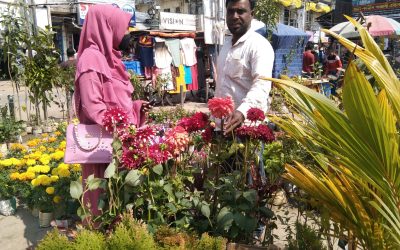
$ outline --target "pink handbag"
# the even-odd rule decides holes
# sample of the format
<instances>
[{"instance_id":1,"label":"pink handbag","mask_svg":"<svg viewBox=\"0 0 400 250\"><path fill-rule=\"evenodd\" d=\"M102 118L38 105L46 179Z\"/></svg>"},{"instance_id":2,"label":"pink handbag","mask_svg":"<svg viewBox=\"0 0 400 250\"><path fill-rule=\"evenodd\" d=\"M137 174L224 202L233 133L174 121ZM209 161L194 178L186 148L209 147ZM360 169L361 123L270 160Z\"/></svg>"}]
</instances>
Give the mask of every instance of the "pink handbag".
<instances>
[{"instance_id":1,"label":"pink handbag","mask_svg":"<svg viewBox=\"0 0 400 250\"><path fill-rule=\"evenodd\" d=\"M68 164L73 164L80 163L78 164L97 163L110 163L112 160L112 143L113 139L112 134L108 133L104 128L98 125L73 124L69 124L67 128L66 137L66 149L64 158L64 162Z\"/></svg>"}]
</instances>

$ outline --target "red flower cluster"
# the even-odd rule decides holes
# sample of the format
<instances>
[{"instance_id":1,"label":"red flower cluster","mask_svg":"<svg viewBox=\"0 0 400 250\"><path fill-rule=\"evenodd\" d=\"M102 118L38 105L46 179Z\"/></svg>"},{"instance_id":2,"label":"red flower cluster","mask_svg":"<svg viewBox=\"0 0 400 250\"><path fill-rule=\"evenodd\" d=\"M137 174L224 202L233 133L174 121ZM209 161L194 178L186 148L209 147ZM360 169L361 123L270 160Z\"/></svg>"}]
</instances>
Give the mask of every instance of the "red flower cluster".
<instances>
[{"instance_id":1,"label":"red flower cluster","mask_svg":"<svg viewBox=\"0 0 400 250\"><path fill-rule=\"evenodd\" d=\"M212 127L207 127L203 132L201 135L204 142L206 143L210 143L212 138L212 133L214 130L214 128Z\"/></svg>"},{"instance_id":2,"label":"red flower cluster","mask_svg":"<svg viewBox=\"0 0 400 250\"><path fill-rule=\"evenodd\" d=\"M253 122L260 121L266 120L265 119L265 115L263 111L261 109L257 108L250 108L247 112L247 119Z\"/></svg>"},{"instance_id":3,"label":"red flower cluster","mask_svg":"<svg viewBox=\"0 0 400 250\"><path fill-rule=\"evenodd\" d=\"M209 119L208 115L202 112L198 112L193 115L194 116L182 118L178 123L177 125L182 127L189 133L197 131L204 129L207 125L209 121Z\"/></svg>"},{"instance_id":4,"label":"red flower cluster","mask_svg":"<svg viewBox=\"0 0 400 250\"><path fill-rule=\"evenodd\" d=\"M226 117L232 113L234 109L234 104L232 98L228 96L228 97L223 98L219 98L215 97L213 98L208 101L208 107L212 115L213 116L217 118L221 119L224 117Z\"/></svg>"},{"instance_id":5,"label":"red flower cluster","mask_svg":"<svg viewBox=\"0 0 400 250\"><path fill-rule=\"evenodd\" d=\"M104 113L104 115L102 122L106 130L106 131L113 132L114 132L114 128L118 131L122 130L123 129L129 125L128 120L128 118L125 111L121 108L117 107L109 109Z\"/></svg>"},{"instance_id":6,"label":"red flower cluster","mask_svg":"<svg viewBox=\"0 0 400 250\"><path fill-rule=\"evenodd\" d=\"M240 127L236 129L236 135L242 138L247 138L256 139L260 140L264 142L271 142L275 140L275 137L272 131L268 126L264 124L261 124L257 126L249 126L245 125Z\"/></svg>"}]
</instances>

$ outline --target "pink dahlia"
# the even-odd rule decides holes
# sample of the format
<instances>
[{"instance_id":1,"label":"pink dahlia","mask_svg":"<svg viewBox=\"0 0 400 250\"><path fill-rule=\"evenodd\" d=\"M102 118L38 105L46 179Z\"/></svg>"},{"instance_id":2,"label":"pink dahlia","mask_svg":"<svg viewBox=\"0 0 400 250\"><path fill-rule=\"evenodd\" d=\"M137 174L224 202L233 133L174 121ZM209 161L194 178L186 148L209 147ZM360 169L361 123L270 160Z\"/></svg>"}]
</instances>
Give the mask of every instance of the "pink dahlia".
<instances>
[{"instance_id":1,"label":"pink dahlia","mask_svg":"<svg viewBox=\"0 0 400 250\"><path fill-rule=\"evenodd\" d=\"M207 128L203 131L201 135L204 142L206 143L210 143L212 139L212 133L214 129L211 127L209 127Z\"/></svg>"},{"instance_id":2,"label":"pink dahlia","mask_svg":"<svg viewBox=\"0 0 400 250\"><path fill-rule=\"evenodd\" d=\"M208 103L208 107L212 115L213 116L217 118L221 119L224 117L226 117L232 113L234 109L234 104L232 98L228 96L229 97L221 98L215 97L209 100Z\"/></svg>"},{"instance_id":3,"label":"pink dahlia","mask_svg":"<svg viewBox=\"0 0 400 250\"><path fill-rule=\"evenodd\" d=\"M148 147L148 157L154 164L158 164L166 162L170 157L171 156L169 152L169 151L166 150L166 146L163 144L155 144Z\"/></svg>"},{"instance_id":4,"label":"pink dahlia","mask_svg":"<svg viewBox=\"0 0 400 250\"><path fill-rule=\"evenodd\" d=\"M184 128L180 126L176 126L170 130L165 132L165 142L168 147L169 152L175 156L179 155L179 154L185 150L189 142L189 136L187 132Z\"/></svg>"},{"instance_id":5,"label":"pink dahlia","mask_svg":"<svg viewBox=\"0 0 400 250\"><path fill-rule=\"evenodd\" d=\"M260 121L266 120L265 119L265 115L263 111L261 109L257 108L250 108L247 112L247 119L253 122Z\"/></svg>"},{"instance_id":6,"label":"pink dahlia","mask_svg":"<svg viewBox=\"0 0 400 250\"><path fill-rule=\"evenodd\" d=\"M114 128L118 131L128 126L129 125L128 120L128 118L125 111L121 108L117 107L109 109L104 113L104 114L102 122L103 122L103 126L105 127L106 131L113 132L114 132Z\"/></svg>"}]
</instances>

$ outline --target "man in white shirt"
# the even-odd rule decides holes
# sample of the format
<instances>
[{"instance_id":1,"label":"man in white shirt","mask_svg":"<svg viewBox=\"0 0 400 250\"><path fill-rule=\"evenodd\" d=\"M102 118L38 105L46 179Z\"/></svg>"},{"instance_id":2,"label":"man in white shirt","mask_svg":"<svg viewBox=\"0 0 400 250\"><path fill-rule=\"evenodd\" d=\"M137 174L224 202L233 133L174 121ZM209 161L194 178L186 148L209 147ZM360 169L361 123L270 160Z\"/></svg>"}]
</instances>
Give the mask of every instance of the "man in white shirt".
<instances>
[{"instance_id":1,"label":"man in white shirt","mask_svg":"<svg viewBox=\"0 0 400 250\"><path fill-rule=\"evenodd\" d=\"M266 112L268 108L268 98L271 87L271 82L259 79L262 77L271 77L274 59L274 51L268 40L263 37L251 29L251 22L253 18L255 4L255 0L226 0L227 17L226 15L228 29L232 34L231 38L226 39L218 57L217 64L217 79L215 96L220 97L231 96L235 105L235 110L231 116L226 119L224 129L224 134L228 134L234 129L243 123L250 108L255 107L259 108Z\"/></svg>"}]
</instances>

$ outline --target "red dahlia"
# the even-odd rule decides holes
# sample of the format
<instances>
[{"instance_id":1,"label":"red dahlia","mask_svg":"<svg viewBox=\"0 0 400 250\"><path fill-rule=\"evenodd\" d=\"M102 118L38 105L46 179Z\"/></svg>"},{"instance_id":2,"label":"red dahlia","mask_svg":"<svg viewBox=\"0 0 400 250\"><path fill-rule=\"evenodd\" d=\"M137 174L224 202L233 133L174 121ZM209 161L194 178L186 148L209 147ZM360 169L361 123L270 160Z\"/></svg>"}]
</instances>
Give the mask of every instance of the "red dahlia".
<instances>
[{"instance_id":1,"label":"red dahlia","mask_svg":"<svg viewBox=\"0 0 400 250\"><path fill-rule=\"evenodd\" d=\"M265 119L265 115L263 111L261 109L257 108L250 108L247 112L247 119L253 122L260 121L266 120Z\"/></svg>"},{"instance_id":2,"label":"red dahlia","mask_svg":"<svg viewBox=\"0 0 400 250\"><path fill-rule=\"evenodd\" d=\"M208 103L208 107L212 115L213 116L217 118L221 119L224 117L226 117L232 113L234 109L234 106L232 98L228 96L229 97L221 98L215 97L209 100Z\"/></svg>"}]
</instances>

